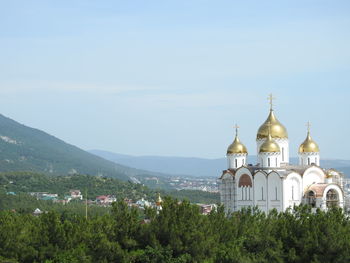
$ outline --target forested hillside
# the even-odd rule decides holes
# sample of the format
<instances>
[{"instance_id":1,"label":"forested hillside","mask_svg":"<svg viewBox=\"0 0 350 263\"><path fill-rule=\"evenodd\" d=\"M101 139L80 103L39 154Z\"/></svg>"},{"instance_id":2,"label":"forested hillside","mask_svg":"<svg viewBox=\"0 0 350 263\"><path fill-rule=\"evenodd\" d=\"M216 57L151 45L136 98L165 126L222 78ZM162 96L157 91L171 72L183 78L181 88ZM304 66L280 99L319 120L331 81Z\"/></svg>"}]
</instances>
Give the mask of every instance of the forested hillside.
<instances>
[{"instance_id":1,"label":"forested hillside","mask_svg":"<svg viewBox=\"0 0 350 263\"><path fill-rule=\"evenodd\" d=\"M163 203L163 209L158 215L154 209L146 210L142 216L139 210L129 209L124 202L114 203L110 213L86 219L80 216L51 212L37 217L8 211L0 211L0 262L40 262L75 263L104 262L137 263L188 263L192 262L221 263L265 263L276 262L297 263L316 262L314 263L350 262L350 220L339 208L326 212L318 211L312 214L307 207L300 207L293 211L278 213L274 211L267 215L256 210L246 210L226 216L221 207L207 216L201 215L198 207L185 202L180 203L176 200L166 199ZM150 221L141 221L144 216Z\"/></svg>"},{"instance_id":2,"label":"forested hillside","mask_svg":"<svg viewBox=\"0 0 350 263\"><path fill-rule=\"evenodd\" d=\"M80 149L42 131L22 125L0 114L0 172L15 171L32 171L56 175L76 174L75 173L107 176L127 180L132 176L155 175L153 173L128 167L114 163Z\"/></svg>"}]
</instances>

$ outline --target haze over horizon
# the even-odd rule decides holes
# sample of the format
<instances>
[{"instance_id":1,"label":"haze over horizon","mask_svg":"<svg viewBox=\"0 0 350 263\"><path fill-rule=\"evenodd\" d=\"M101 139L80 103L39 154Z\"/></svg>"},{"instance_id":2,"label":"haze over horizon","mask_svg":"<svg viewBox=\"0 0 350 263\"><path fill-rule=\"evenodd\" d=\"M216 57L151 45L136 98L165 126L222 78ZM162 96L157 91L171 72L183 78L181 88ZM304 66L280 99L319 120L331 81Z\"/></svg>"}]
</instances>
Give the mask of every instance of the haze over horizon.
<instances>
[{"instance_id":1,"label":"haze over horizon","mask_svg":"<svg viewBox=\"0 0 350 263\"><path fill-rule=\"evenodd\" d=\"M306 136L306 121L312 122L311 133L321 150L321 158L350 160L350 146L348 141L350 112L350 49L350 1L295 1L291 2L271 1L218 1L178 1L174 2L154 1L80 1L10 1L1 3L0 17L0 113L26 125L40 129L86 150L97 149L132 155L186 156L208 158L222 158L234 136L233 124L238 123L240 127L240 137L251 155L256 155L255 137L258 128L266 119L269 109L267 97L270 92L275 96L275 114L288 130L291 156L296 156L298 147Z\"/></svg>"}]
</instances>

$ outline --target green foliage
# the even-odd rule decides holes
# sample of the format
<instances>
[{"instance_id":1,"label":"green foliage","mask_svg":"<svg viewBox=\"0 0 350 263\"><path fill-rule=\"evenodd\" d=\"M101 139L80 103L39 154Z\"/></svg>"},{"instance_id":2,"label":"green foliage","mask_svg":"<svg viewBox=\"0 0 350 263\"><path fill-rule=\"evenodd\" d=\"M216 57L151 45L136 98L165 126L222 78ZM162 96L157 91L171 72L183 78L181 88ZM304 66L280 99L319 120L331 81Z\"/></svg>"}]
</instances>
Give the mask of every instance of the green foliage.
<instances>
[{"instance_id":1,"label":"green foliage","mask_svg":"<svg viewBox=\"0 0 350 263\"><path fill-rule=\"evenodd\" d=\"M350 219L337 208L327 212L319 211L313 213L306 207L297 207L292 211L280 213L273 211L267 215L255 209L246 209L227 216L221 207L207 216L201 215L197 207L186 201L181 202L165 197L162 210L158 213L150 208L145 214L151 222L142 225L138 209L130 208L123 202L114 203L110 213L92 217L88 220L81 216L68 216L55 212L44 213L39 217L7 211L0 211L0 262L116 262L155 263L218 262L222 263L229 262L286 262L290 263L319 262L350 262Z\"/></svg>"},{"instance_id":2,"label":"green foliage","mask_svg":"<svg viewBox=\"0 0 350 263\"><path fill-rule=\"evenodd\" d=\"M26 193L18 193L15 195L7 195L5 191L0 191L0 210L7 210L15 211L22 214L31 214L37 207L42 211L48 211L52 210L60 213L63 218L68 218L72 219L79 215L85 215L85 204L81 202L71 202L65 205L64 205L50 201L38 200L34 197L30 196ZM100 207L95 205L89 205L89 211L88 209L89 216L101 215L109 213L109 209L104 207Z\"/></svg>"},{"instance_id":3,"label":"green foliage","mask_svg":"<svg viewBox=\"0 0 350 263\"><path fill-rule=\"evenodd\" d=\"M168 194L174 198L181 199L185 199L189 200L193 203L211 204L215 204L220 202L220 198L219 193L214 193L197 190L180 190L178 191L169 191Z\"/></svg>"},{"instance_id":4,"label":"green foliage","mask_svg":"<svg viewBox=\"0 0 350 263\"><path fill-rule=\"evenodd\" d=\"M137 200L143 197L154 201L158 193L155 189L151 189L142 185L118 180L113 178L84 175L58 176L52 176L43 174L39 174L31 172L9 172L7 173L0 173L0 189L2 188L7 192L13 192L17 193L24 192L45 192L56 193L62 198L68 193L70 189L79 189L84 196L86 190L89 198L93 200L96 196L110 194L115 195L118 199L131 198L129 199ZM220 195L201 191L191 191L187 190L166 192L161 190L159 191L163 195L169 195L175 198L183 199L187 199L192 202L205 203L219 203L218 197Z\"/></svg>"}]
</instances>

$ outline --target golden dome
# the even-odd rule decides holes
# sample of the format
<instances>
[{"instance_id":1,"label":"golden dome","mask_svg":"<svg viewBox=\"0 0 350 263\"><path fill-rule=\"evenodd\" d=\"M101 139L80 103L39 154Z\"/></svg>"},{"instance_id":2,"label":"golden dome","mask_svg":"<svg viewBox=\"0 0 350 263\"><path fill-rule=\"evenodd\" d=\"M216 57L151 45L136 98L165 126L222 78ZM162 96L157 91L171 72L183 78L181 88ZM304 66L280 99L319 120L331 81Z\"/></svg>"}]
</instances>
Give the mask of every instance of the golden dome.
<instances>
[{"instance_id":1,"label":"golden dome","mask_svg":"<svg viewBox=\"0 0 350 263\"><path fill-rule=\"evenodd\" d=\"M313 153L318 152L320 151L318 146L316 142L313 140L312 139L310 135L310 134L309 130L306 138L304 142L300 145L299 149L299 153Z\"/></svg>"},{"instance_id":2,"label":"golden dome","mask_svg":"<svg viewBox=\"0 0 350 263\"><path fill-rule=\"evenodd\" d=\"M233 143L229 146L227 150L227 154L248 154L247 149L240 141L237 135L236 136Z\"/></svg>"},{"instance_id":3,"label":"golden dome","mask_svg":"<svg viewBox=\"0 0 350 263\"><path fill-rule=\"evenodd\" d=\"M158 193L157 200L156 201L156 205L159 206L162 204L162 200L160 196L160 193Z\"/></svg>"},{"instance_id":4,"label":"golden dome","mask_svg":"<svg viewBox=\"0 0 350 263\"><path fill-rule=\"evenodd\" d=\"M273 140L270 133L268 133L268 136L264 143L260 146L259 154L260 153L271 153L280 152L280 148L277 142Z\"/></svg>"},{"instance_id":5,"label":"golden dome","mask_svg":"<svg viewBox=\"0 0 350 263\"><path fill-rule=\"evenodd\" d=\"M340 177L339 172L334 169L330 169L326 171L326 177L328 178L335 177L339 177L339 175Z\"/></svg>"},{"instance_id":6,"label":"golden dome","mask_svg":"<svg viewBox=\"0 0 350 263\"><path fill-rule=\"evenodd\" d=\"M238 126L236 126L236 135L233 143L229 146L227 150L227 154L248 154L247 149L240 141L238 137Z\"/></svg>"},{"instance_id":7,"label":"golden dome","mask_svg":"<svg viewBox=\"0 0 350 263\"><path fill-rule=\"evenodd\" d=\"M257 134L257 139L263 139L268 137L269 130L268 123L272 124L271 125L270 129L271 137L274 138L280 138L278 139L288 138L288 134L286 129L277 119L274 113L273 109L270 109L270 113L267 119L266 120L260 127Z\"/></svg>"}]
</instances>

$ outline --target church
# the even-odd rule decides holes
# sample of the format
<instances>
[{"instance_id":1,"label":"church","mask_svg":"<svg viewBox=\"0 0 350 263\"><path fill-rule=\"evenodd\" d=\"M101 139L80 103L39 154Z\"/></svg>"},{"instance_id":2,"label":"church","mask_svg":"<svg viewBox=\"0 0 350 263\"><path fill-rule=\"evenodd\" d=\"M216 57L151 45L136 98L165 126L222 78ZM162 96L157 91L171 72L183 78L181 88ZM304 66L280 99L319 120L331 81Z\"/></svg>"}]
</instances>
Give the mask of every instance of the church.
<instances>
[{"instance_id":1,"label":"church","mask_svg":"<svg viewBox=\"0 0 350 263\"><path fill-rule=\"evenodd\" d=\"M232 212L237 211L245 207L256 207L265 212L274 209L280 212L296 205L307 204L314 208L319 208L323 210L336 206L344 209L344 194L343 189L344 175L340 172L333 169L325 169L320 166L320 150L318 144L311 138L309 122L306 138L300 145L298 151L299 160L297 164L290 164L289 159L289 142L287 130L284 125L280 123L275 114L272 103L273 98L270 94L270 109L269 114L266 120L260 127L257 132L256 138L257 160L257 164L247 164L248 151L244 144L240 141L238 134L238 127L236 124L236 134L233 143L227 148L227 169L223 171L222 175L219 179L219 185L220 199L225 208L226 212Z\"/></svg>"}]
</instances>

